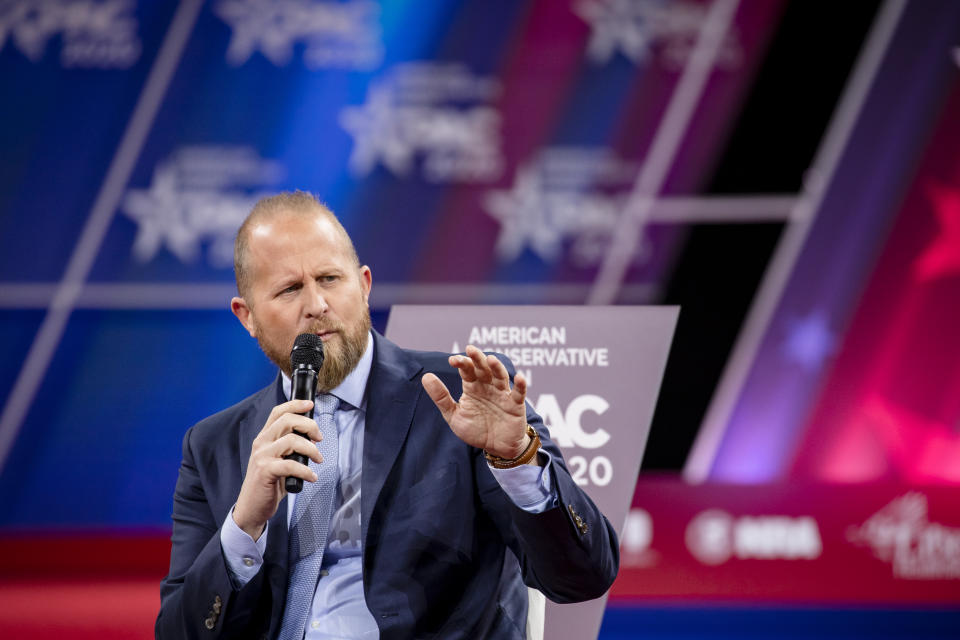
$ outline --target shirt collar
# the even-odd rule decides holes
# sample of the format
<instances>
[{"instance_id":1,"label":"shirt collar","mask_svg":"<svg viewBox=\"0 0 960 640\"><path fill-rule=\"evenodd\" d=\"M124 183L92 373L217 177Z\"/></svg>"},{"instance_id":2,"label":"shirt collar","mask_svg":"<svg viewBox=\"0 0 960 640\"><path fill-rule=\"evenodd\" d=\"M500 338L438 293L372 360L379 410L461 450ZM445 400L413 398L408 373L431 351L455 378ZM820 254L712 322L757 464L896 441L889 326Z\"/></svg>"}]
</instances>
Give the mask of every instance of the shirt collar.
<instances>
[{"instance_id":1,"label":"shirt collar","mask_svg":"<svg viewBox=\"0 0 960 640\"><path fill-rule=\"evenodd\" d=\"M373 352L373 341L371 336L368 332L366 346L363 354L357 364L340 385L330 391L330 394L356 408L363 408L365 391L372 366ZM291 378L281 371L283 390L286 398L289 399L291 394Z\"/></svg>"}]
</instances>

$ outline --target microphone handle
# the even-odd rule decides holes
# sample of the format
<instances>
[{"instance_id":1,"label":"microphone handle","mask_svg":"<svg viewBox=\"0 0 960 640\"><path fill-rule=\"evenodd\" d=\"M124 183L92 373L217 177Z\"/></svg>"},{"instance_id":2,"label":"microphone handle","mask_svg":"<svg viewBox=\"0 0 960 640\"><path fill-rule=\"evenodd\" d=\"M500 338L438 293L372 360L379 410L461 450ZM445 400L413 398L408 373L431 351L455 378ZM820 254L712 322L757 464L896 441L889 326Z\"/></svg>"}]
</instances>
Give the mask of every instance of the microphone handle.
<instances>
[{"instance_id":1,"label":"microphone handle","mask_svg":"<svg viewBox=\"0 0 960 640\"><path fill-rule=\"evenodd\" d=\"M291 393L292 399L306 399L314 401L316 396L317 370L305 366L294 371L291 383ZM303 485L303 479L295 476L287 476L284 483L287 493L298 493L302 491ZM299 453L290 453L284 459L290 459L305 465L309 464L309 458ZM313 418L313 408L307 412L299 414L309 418ZM309 436L294 429L293 432L309 440Z\"/></svg>"}]
</instances>

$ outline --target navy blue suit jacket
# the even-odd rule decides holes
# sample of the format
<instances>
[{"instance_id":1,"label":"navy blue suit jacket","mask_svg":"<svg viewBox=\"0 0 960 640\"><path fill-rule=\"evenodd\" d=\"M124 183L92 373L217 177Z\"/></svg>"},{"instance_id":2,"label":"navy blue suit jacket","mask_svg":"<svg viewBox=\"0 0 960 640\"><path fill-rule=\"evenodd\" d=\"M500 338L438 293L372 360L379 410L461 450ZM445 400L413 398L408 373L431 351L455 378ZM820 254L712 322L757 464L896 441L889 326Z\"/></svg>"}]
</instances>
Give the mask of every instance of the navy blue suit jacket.
<instances>
[{"instance_id":1,"label":"navy blue suit jacket","mask_svg":"<svg viewBox=\"0 0 960 640\"><path fill-rule=\"evenodd\" d=\"M462 389L459 374L447 362L448 354L403 350L374 332L374 359L368 383L361 494L364 595L384 640L419 638L523 638L527 604L525 582L559 603L599 598L610 586L618 570L618 546L614 529L582 490L572 481L556 445L549 438L539 416L531 412L527 420L536 428L553 459L551 472L560 504L540 514L530 514L515 506L491 474L481 451L462 442L450 430L419 381L428 370L437 374L457 399ZM271 520L263 567L243 589L234 590L221 549L219 529L237 499L253 442L274 406L284 401L279 379L243 401L198 423L184 435L182 463L174 497L171 568L161 587L161 608L156 625L157 638L275 638L282 618L287 582L286 497ZM578 514L587 527L574 524Z\"/></svg>"}]
</instances>

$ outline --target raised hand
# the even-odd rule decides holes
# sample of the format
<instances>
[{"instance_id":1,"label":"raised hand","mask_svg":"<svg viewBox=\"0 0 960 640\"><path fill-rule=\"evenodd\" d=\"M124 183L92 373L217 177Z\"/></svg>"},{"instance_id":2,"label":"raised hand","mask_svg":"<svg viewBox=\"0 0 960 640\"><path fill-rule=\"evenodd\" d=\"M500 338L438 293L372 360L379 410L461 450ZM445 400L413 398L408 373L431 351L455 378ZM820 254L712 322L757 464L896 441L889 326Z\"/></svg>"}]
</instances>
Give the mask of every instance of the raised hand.
<instances>
[{"instance_id":1,"label":"raised hand","mask_svg":"<svg viewBox=\"0 0 960 640\"><path fill-rule=\"evenodd\" d=\"M468 444L483 449L493 455L509 459L519 456L528 446L530 439L526 432L526 416L525 397L527 384L522 374L516 374L512 390L508 373L502 362L493 355L486 355L472 345L467 345L466 356L458 355L450 356L449 363L457 368L463 382L463 392L458 402L453 399L448 389L436 375L429 373L423 376L422 384L455 435Z\"/></svg>"}]
</instances>

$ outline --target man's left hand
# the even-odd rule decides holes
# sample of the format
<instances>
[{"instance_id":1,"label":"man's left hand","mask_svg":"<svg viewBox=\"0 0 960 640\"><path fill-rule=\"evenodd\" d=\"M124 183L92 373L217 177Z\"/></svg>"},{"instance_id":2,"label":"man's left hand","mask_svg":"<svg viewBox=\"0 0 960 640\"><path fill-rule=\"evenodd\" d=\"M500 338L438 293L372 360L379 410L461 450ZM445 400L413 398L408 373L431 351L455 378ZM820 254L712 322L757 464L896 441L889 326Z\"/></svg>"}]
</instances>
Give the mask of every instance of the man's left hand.
<instances>
[{"instance_id":1,"label":"man's left hand","mask_svg":"<svg viewBox=\"0 0 960 640\"><path fill-rule=\"evenodd\" d=\"M501 458L512 459L522 454L531 441L526 432L526 409L525 405L526 381L520 372L516 374L512 390L507 369L494 355L486 355L474 346L468 344L465 355L454 355L449 358L450 365L457 368L463 382L463 392L458 403L443 383L433 372L423 376L422 384L455 435L468 444Z\"/></svg>"}]
</instances>

